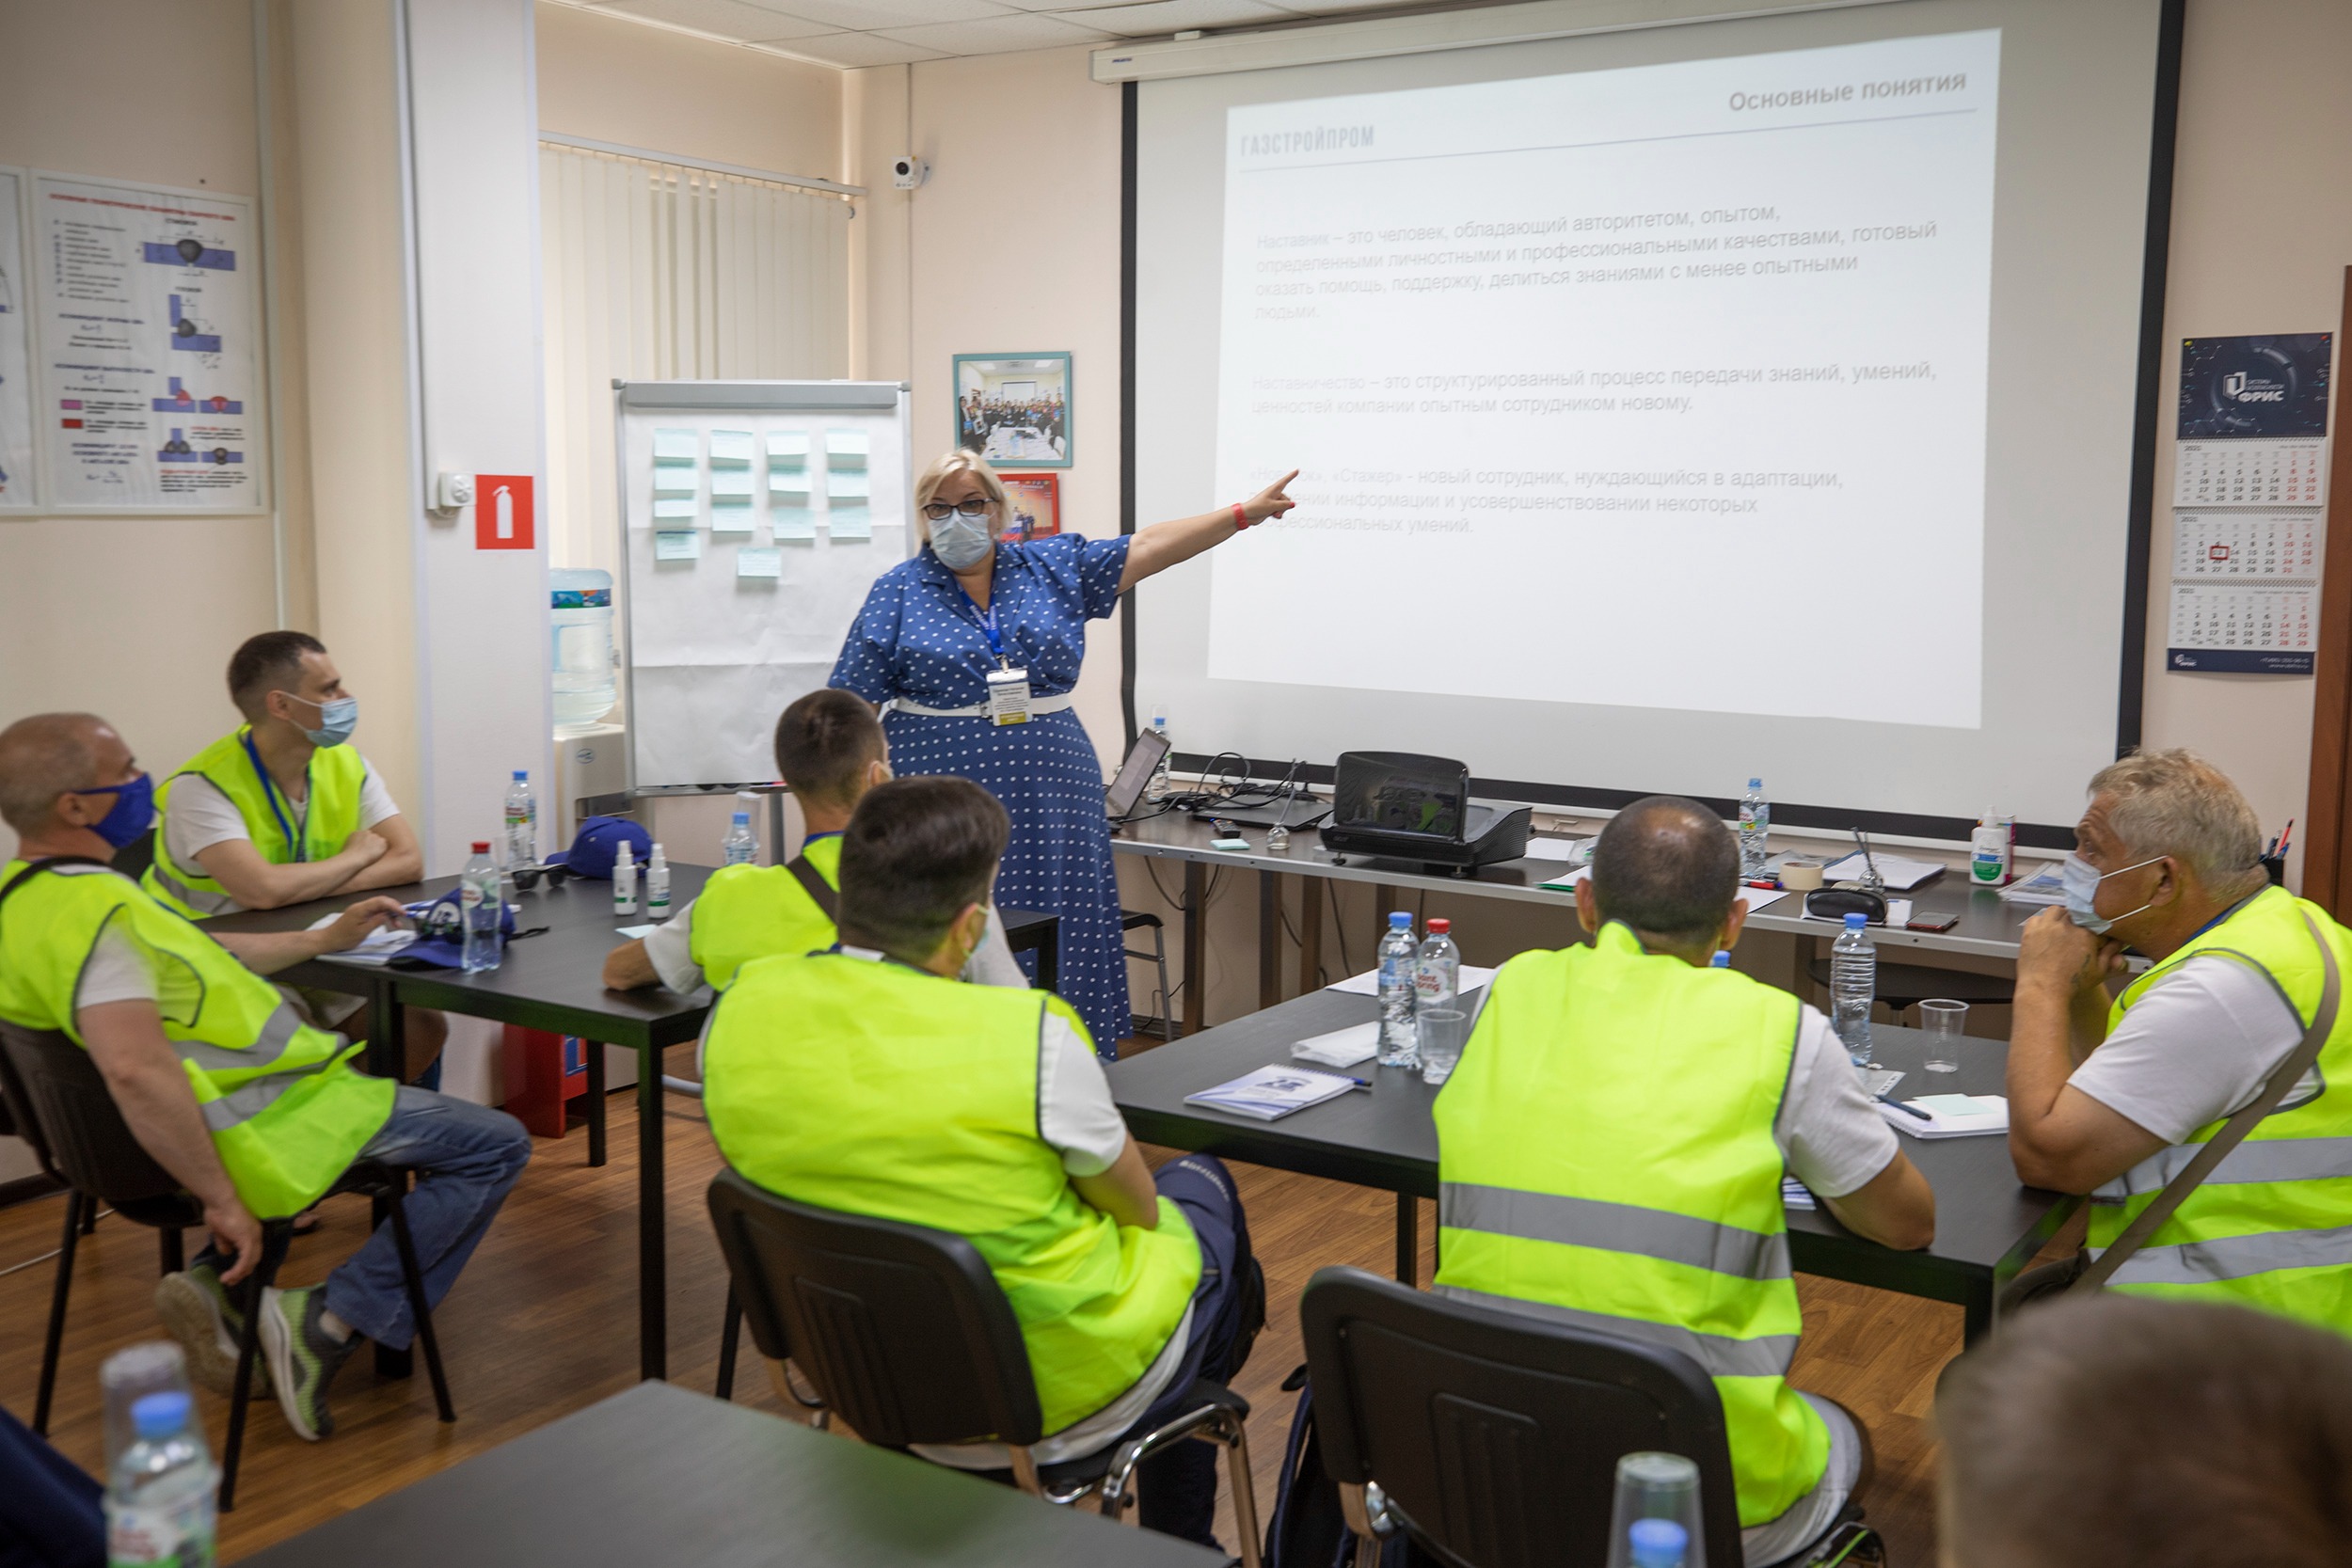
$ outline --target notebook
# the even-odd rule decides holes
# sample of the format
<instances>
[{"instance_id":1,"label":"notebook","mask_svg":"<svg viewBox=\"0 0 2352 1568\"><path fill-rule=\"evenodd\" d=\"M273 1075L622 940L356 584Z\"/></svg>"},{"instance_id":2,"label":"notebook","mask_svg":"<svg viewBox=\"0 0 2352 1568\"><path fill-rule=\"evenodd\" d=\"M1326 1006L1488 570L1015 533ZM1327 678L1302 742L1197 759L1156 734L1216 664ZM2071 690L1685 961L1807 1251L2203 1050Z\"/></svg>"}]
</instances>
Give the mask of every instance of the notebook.
<instances>
[{"instance_id":1,"label":"notebook","mask_svg":"<svg viewBox=\"0 0 2352 1568\"><path fill-rule=\"evenodd\" d=\"M1239 1078L1185 1097L1185 1101L1260 1120L1271 1121L1347 1092L1359 1085L1354 1079L1306 1068L1269 1064Z\"/></svg>"},{"instance_id":2,"label":"notebook","mask_svg":"<svg viewBox=\"0 0 2352 1568\"><path fill-rule=\"evenodd\" d=\"M2009 1125L2008 1103L2003 1095L1974 1096L1953 1093L1922 1096L1897 1103L1879 1101L1879 1109L1886 1120L1900 1132L1915 1138L1928 1139L2006 1133ZM1927 1120L1905 1113L1903 1104L1928 1113Z\"/></svg>"}]
</instances>

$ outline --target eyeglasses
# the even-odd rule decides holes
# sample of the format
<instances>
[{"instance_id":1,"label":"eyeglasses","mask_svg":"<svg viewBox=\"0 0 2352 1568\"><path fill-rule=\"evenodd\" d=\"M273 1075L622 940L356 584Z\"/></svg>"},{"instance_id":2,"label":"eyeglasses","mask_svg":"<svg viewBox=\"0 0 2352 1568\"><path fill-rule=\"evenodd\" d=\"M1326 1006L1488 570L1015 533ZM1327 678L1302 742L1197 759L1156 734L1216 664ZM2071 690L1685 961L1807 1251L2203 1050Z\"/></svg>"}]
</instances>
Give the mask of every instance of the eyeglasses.
<instances>
[{"instance_id":1,"label":"eyeglasses","mask_svg":"<svg viewBox=\"0 0 2352 1568\"><path fill-rule=\"evenodd\" d=\"M575 874L567 864L550 863L542 865L514 867L510 873L518 891L532 891L544 876L550 890L563 886Z\"/></svg>"},{"instance_id":2,"label":"eyeglasses","mask_svg":"<svg viewBox=\"0 0 2352 1568\"><path fill-rule=\"evenodd\" d=\"M988 515L992 503L984 499L954 504L937 501L926 503L922 510L930 522L944 522L952 513L968 521L980 521Z\"/></svg>"}]
</instances>

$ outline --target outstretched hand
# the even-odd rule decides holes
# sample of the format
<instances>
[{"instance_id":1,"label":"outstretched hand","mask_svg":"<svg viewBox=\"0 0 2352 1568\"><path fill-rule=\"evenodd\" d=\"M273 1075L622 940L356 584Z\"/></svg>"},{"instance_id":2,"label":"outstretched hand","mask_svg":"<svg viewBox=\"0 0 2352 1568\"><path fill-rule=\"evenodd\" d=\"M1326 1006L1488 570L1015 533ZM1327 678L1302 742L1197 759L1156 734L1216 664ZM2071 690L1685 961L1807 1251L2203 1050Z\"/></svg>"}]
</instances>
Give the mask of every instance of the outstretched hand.
<instances>
[{"instance_id":1,"label":"outstretched hand","mask_svg":"<svg viewBox=\"0 0 2352 1568\"><path fill-rule=\"evenodd\" d=\"M398 923L405 917L405 911L398 899L378 895L358 900L341 912L333 922L318 930L323 954L343 952L356 947L376 930Z\"/></svg>"},{"instance_id":2,"label":"outstretched hand","mask_svg":"<svg viewBox=\"0 0 2352 1568\"><path fill-rule=\"evenodd\" d=\"M1269 518L1281 516L1296 504L1286 493L1287 484L1298 476L1298 470L1292 470L1244 503L1244 511L1253 524Z\"/></svg>"}]
</instances>

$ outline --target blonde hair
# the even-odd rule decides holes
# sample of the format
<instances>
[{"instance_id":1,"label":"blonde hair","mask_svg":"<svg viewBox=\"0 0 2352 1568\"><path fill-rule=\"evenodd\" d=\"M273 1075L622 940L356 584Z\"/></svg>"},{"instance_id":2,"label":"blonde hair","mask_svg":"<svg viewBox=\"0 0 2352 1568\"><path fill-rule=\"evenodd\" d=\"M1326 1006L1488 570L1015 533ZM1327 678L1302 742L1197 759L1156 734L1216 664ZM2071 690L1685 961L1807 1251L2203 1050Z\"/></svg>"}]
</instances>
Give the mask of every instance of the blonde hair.
<instances>
[{"instance_id":1,"label":"blonde hair","mask_svg":"<svg viewBox=\"0 0 2352 1568\"><path fill-rule=\"evenodd\" d=\"M919 541L930 542L930 523L923 511L950 476L966 472L974 476L991 505L990 531L992 538L999 537L1009 515L1009 498L1002 482L990 464L977 452L960 448L933 461L915 478L914 491L914 521Z\"/></svg>"},{"instance_id":2,"label":"blonde hair","mask_svg":"<svg viewBox=\"0 0 2352 1568\"><path fill-rule=\"evenodd\" d=\"M2191 751L2177 749L2136 752L2103 768L2090 783L2090 798L2108 797L2107 818L2118 839L2136 857L2173 856L2186 863L2203 882L2218 887L2257 875L2262 843L2260 819L2237 787L2219 769Z\"/></svg>"}]
</instances>

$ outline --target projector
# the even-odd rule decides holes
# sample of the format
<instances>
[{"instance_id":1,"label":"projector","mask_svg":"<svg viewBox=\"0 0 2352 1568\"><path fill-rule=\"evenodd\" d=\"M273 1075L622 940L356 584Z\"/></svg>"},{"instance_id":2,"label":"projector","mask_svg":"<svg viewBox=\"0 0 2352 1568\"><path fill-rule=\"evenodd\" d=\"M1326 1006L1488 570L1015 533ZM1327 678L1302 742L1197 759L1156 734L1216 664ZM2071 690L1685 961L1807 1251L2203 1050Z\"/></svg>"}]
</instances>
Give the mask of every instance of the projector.
<instances>
[{"instance_id":1,"label":"projector","mask_svg":"<svg viewBox=\"0 0 2352 1568\"><path fill-rule=\"evenodd\" d=\"M1349 752L1337 760L1333 812L1320 831L1321 842L1339 863L1346 854L1409 860L1465 878L1476 866L1524 857L1533 815L1530 805L1470 799L1467 766L1454 760L1414 753Z\"/></svg>"}]
</instances>

